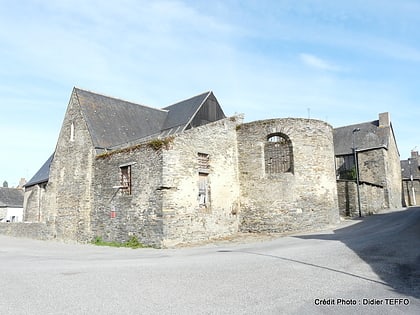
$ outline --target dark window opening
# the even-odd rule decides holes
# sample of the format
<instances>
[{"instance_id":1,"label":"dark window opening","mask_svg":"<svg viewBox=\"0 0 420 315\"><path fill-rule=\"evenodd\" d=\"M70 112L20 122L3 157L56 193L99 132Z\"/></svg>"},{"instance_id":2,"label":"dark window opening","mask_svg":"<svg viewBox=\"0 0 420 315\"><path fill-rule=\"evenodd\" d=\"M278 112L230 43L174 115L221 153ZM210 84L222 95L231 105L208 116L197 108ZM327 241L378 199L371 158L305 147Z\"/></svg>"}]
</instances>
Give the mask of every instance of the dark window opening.
<instances>
[{"instance_id":1,"label":"dark window opening","mask_svg":"<svg viewBox=\"0 0 420 315\"><path fill-rule=\"evenodd\" d=\"M267 174L276 174L289 172L293 172L293 153L292 144L289 138L282 134L274 134L267 137L267 141L265 144L264 152L265 158L265 170Z\"/></svg>"},{"instance_id":2,"label":"dark window opening","mask_svg":"<svg viewBox=\"0 0 420 315\"><path fill-rule=\"evenodd\" d=\"M131 165L126 165L128 166L124 166L120 167L120 177L121 193L127 195L131 195Z\"/></svg>"},{"instance_id":3,"label":"dark window opening","mask_svg":"<svg viewBox=\"0 0 420 315\"><path fill-rule=\"evenodd\" d=\"M209 181L210 163L210 159L209 154L203 153L198 153L197 161L198 165L198 200L200 208L208 208L210 201L209 194L210 196L209 189Z\"/></svg>"},{"instance_id":4,"label":"dark window opening","mask_svg":"<svg viewBox=\"0 0 420 315\"><path fill-rule=\"evenodd\" d=\"M199 191L198 195L199 205L201 207L207 207L208 203L209 203L208 184L208 174L204 173L199 173Z\"/></svg>"}]
</instances>

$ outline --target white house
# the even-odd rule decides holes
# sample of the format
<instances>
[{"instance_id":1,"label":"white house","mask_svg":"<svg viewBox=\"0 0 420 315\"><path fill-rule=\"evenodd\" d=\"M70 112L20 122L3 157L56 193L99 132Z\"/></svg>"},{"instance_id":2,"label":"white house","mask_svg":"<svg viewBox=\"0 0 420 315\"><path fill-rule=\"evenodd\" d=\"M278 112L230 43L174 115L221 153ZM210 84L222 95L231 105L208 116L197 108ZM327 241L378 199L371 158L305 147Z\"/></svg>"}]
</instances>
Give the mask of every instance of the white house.
<instances>
[{"instance_id":1,"label":"white house","mask_svg":"<svg viewBox=\"0 0 420 315\"><path fill-rule=\"evenodd\" d=\"M0 187L0 222L23 222L23 206L24 194L22 190L14 188L10 188Z\"/></svg>"}]
</instances>

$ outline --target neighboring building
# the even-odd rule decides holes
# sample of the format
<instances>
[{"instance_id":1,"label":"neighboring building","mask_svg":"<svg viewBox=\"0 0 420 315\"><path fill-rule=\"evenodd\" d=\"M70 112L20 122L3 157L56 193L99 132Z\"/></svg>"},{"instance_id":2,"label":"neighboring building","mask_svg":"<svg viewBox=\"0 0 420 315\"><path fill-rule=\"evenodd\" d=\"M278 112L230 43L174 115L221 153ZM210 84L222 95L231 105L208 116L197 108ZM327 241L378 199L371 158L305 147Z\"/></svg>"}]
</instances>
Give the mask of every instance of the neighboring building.
<instances>
[{"instance_id":1,"label":"neighboring building","mask_svg":"<svg viewBox=\"0 0 420 315\"><path fill-rule=\"evenodd\" d=\"M362 214L375 213L382 209L393 209L402 207L401 193L401 171L399 154L390 118L389 113L381 113L378 120L338 128L334 128L334 145L335 149L339 207L342 215L354 216L358 215L357 188L355 183L356 175L356 167L353 147L356 151L360 183L360 197Z\"/></svg>"},{"instance_id":2,"label":"neighboring building","mask_svg":"<svg viewBox=\"0 0 420 315\"><path fill-rule=\"evenodd\" d=\"M411 151L411 158L401 161L401 167L403 186L403 206L414 206L420 204L420 159L418 151Z\"/></svg>"},{"instance_id":3,"label":"neighboring building","mask_svg":"<svg viewBox=\"0 0 420 315\"><path fill-rule=\"evenodd\" d=\"M0 187L0 222L21 222L23 219L23 205L24 195L22 190L14 188L10 188Z\"/></svg>"},{"instance_id":4,"label":"neighboring building","mask_svg":"<svg viewBox=\"0 0 420 315\"><path fill-rule=\"evenodd\" d=\"M124 241L135 235L142 243L158 246L169 246L231 235L239 231L300 231L323 227L338 222L337 192L335 182L333 135L331 126L321 121L306 119L274 119L243 124L241 115L227 118L212 92L207 92L161 109L155 109L75 88L72 93L54 154L26 185L25 208L25 221L44 223L43 234L48 229L48 237L85 242L97 236L105 240Z\"/></svg>"},{"instance_id":5,"label":"neighboring building","mask_svg":"<svg viewBox=\"0 0 420 315\"><path fill-rule=\"evenodd\" d=\"M43 221L42 208L45 204L45 193L47 184L49 179L50 167L54 155L53 153L38 171L24 186L25 190L24 201L24 222L39 222Z\"/></svg>"}]
</instances>

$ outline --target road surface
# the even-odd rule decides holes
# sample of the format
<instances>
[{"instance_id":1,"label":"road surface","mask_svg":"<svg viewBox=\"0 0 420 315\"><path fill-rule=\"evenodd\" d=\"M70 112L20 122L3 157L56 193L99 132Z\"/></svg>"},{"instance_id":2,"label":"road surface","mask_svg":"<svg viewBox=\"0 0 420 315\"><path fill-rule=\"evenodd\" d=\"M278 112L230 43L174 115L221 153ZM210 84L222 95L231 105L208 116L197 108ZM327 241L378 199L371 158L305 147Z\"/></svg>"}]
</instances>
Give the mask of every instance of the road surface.
<instances>
[{"instance_id":1,"label":"road surface","mask_svg":"<svg viewBox=\"0 0 420 315\"><path fill-rule=\"evenodd\" d=\"M420 314L420 208L409 209L371 216L359 220L345 221L333 230L261 240L245 243L239 240L219 242L196 247L173 249L135 249L102 247L45 241L40 241L0 236L0 314L237 314Z\"/></svg>"}]
</instances>

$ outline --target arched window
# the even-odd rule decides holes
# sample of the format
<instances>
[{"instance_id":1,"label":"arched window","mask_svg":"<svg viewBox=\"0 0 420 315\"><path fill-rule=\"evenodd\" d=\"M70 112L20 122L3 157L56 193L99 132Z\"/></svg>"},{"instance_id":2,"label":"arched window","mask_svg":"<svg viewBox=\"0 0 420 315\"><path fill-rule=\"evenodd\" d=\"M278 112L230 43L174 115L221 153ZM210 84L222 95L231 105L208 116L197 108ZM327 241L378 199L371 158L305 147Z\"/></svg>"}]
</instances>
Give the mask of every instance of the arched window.
<instances>
[{"instance_id":1,"label":"arched window","mask_svg":"<svg viewBox=\"0 0 420 315\"><path fill-rule=\"evenodd\" d=\"M282 134L272 134L267 137L267 141L264 148L265 162L265 168L266 174L276 174L280 173L293 172L293 151L292 144L290 140L286 135Z\"/></svg>"}]
</instances>

